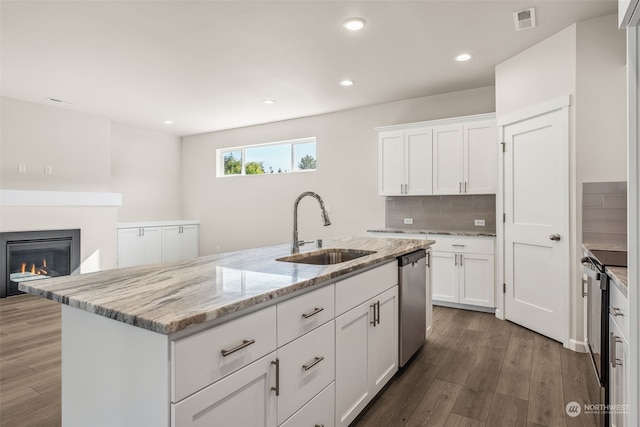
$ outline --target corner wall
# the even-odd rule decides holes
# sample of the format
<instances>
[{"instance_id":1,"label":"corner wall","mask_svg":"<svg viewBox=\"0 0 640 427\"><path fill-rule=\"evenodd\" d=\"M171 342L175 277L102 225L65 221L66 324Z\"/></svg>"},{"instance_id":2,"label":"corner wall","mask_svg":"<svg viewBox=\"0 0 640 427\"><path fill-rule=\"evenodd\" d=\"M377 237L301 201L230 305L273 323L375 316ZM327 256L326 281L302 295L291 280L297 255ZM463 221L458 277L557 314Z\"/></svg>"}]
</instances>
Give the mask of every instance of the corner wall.
<instances>
[{"instance_id":1,"label":"corner wall","mask_svg":"<svg viewBox=\"0 0 640 427\"><path fill-rule=\"evenodd\" d=\"M380 228L384 223L384 197L378 196L378 147L375 127L403 123L491 112L495 111L495 92L493 86L476 89L407 100L275 123L186 137L182 138L183 204L183 216L200 219L201 231L201 255L291 242L294 200L301 193L308 190L317 192L330 207L331 226L322 228L317 201L308 198L301 201L299 211L299 237L306 240L343 235L365 236L367 228ZM287 140L316 135L318 168L317 172L216 178L216 149L220 148Z\"/></svg>"}]
</instances>

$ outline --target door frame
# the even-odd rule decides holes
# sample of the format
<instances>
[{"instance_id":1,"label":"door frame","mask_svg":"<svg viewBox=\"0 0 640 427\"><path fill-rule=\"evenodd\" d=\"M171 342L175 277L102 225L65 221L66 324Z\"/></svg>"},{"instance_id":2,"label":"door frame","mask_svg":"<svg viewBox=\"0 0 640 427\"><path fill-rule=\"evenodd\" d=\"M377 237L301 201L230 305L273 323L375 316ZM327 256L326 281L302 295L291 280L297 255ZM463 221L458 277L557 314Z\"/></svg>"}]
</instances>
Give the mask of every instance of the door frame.
<instances>
[{"instance_id":1,"label":"door frame","mask_svg":"<svg viewBox=\"0 0 640 427\"><path fill-rule=\"evenodd\" d=\"M498 133L501 143L498 147L498 187L496 197L496 287L495 291L496 317L505 321L505 294L504 290L505 278L505 223L503 219L505 210L505 170L505 161L503 153L504 131L506 126L552 112L562 110L562 130L566 145L563 150L567 163L566 175L568 196L566 202L563 206L564 214L564 225L567 233L569 257L570 263L575 243L570 221L570 204L572 189L570 149L571 145L570 134L570 117L571 95L565 95L558 98L501 116L497 118ZM574 312L571 297L572 283L572 268L568 265L565 272L567 283L565 299L567 306L566 319L562 326L563 346L576 350L570 341L570 328Z\"/></svg>"}]
</instances>

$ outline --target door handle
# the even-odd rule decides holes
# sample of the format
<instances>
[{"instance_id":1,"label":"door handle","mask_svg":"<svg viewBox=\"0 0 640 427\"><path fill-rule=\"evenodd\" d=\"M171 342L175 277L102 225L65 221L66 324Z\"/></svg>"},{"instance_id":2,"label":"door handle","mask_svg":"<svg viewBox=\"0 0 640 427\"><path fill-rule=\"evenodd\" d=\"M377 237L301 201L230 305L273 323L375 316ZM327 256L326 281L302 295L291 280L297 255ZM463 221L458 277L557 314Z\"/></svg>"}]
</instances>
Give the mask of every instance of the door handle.
<instances>
[{"instance_id":1,"label":"door handle","mask_svg":"<svg viewBox=\"0 0 640 427\"><path fill-rule=\"evenodd\" d=\"M280 365L279 358L276 358L275 361L271 361L271 365L275 365L276 371L275 376L276 374L276 383L274 387L272 386L270 390L275 391L275 395L279 397L280 389Z\"/></svg>"},{"instance_id":2,"label":"door handle","mask_svg":"<svg viewBox=\"0 0 640 427\"><path fill-rule=\"evenodd\" d=\"M549 239L553 241L559 241L561 240L561 236L559 234L555 233L549 236Z\"/></svg>"}]
</instances>

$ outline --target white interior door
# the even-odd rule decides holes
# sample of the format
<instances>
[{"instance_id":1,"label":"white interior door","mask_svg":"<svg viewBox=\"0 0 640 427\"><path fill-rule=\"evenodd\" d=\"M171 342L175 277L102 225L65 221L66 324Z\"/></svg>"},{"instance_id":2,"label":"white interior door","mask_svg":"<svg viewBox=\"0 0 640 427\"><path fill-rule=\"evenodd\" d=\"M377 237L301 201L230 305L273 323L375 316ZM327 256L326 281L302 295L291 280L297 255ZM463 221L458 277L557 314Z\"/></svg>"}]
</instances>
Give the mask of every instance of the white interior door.
<instances>
[{"instance_id":1,"label":"white interior door","mask_svg":"<svg viewBox=\"0 0 640 427\"><path fill-rule=\"evenodd\" d=\"M504 231L505 285L505 318L568 345L569 291L569 214L568 106L504 126L504 207L506 216Z\"/></svg>"}]
</instances>

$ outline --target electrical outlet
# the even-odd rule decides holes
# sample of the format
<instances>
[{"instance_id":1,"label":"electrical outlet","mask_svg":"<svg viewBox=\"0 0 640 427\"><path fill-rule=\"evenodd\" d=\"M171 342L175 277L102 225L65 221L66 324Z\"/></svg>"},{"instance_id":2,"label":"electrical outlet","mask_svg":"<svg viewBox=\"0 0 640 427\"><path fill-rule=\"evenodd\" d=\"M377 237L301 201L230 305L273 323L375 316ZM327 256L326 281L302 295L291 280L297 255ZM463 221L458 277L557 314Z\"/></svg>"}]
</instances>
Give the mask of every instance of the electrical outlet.
<instances>
[{"instance_id":1,"label":"electrical outlet","mask_svg":"<svg viewBox=\"0 0 640 427\"><path fill-rule=\"evenodd\" d=\"M52 166L48 165L44 167L44 173L48 175L54 174L53 173Z\"/></svg>"},{"instance_id":2,"label":"electrical outlet","mask_svg":"<svg viewBox=\"0 0 640 427\"><path fill-rule=\"evenodd\" d=\"M27 165L22 163L19 163L18 166L18 172L21 173L26 173L27 171Z\"/></svg>"},{"instance_id":3,"label":"electrical outlet","mask_svg":"<svg viewBox=\"0 0 640 427\"><path fill-rule=\"evenodd\" d=\"M474 220L474 226L480 226L484 227L485 225L485 220L481 220L478 219Z\"/></svg>"},{"instance_id":4,"label":"electrical outlet","mask_svg":"<svg viewBox=\"0 0 640 427\"><path fill-rule=\"evenodd\" d=\"M404 218L404 224L407 225L412 225L413 223L413 218Z\"/></svg>"}]
</instances>

